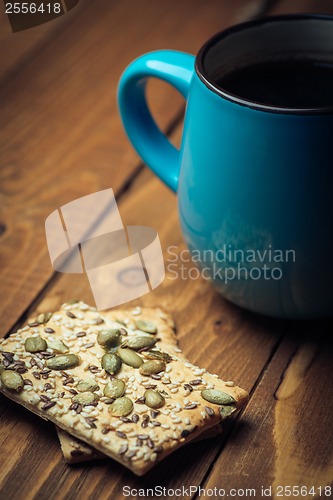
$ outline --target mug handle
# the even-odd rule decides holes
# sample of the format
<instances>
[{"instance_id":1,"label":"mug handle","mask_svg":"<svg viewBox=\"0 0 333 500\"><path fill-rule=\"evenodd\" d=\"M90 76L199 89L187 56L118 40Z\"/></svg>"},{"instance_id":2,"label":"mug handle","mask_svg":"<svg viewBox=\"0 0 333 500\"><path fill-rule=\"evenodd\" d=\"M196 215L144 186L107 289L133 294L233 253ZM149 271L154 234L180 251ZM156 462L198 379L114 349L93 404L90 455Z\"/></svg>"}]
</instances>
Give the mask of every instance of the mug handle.
<instances>
[{"instance_id":1,"label":"mug handle","mask_svg":"<svg viewBox=\"0 0 333 500\"><path fill-rule=\"evenodd\" d=\"M194 73L194 56L189 54L176 51L163 50L146 54L133 61L122 74L118 88L118 104L123 124L127 134L135 149L145 162L167 186L176 192L178 183L180 160L180 151L174 147L160 130L152 117L147 104L145 93L146 84L149 77L153 77L161 79L172 85L187 99L191 80Z\"/></svg>"}]
</instances>

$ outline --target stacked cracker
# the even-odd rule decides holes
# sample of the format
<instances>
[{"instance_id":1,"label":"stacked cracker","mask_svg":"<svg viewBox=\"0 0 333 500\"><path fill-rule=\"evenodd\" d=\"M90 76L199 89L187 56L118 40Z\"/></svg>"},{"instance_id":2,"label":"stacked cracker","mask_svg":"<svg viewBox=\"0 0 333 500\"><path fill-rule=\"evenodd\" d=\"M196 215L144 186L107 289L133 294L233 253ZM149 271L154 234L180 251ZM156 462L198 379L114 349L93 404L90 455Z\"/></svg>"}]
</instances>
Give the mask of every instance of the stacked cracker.
<instances>
[{"instance_id":1,"label":"stacked cracker","mask_svg":"<svg viewBox=\"0 0 333 500\"><path fill-rule=\"evenodd\" d=\"M204 369L193 365L181 357L181 352L175 344L174 326L171 317L159 309L135 309L131 311L118 311L102 314L82 302L64 304L60 311L53 314L40 315L37 320L29 324L0 343L1 392L40 416L53 422L62 429L60 436L64 453L72 462L85 458L97 458L102 454L112 457L139 475L143 474L175 449L197 438L210 429L214 432L218 423L243 405L247 399L247 393L230 382L224 382ZM67 432L79 440L72 439Z\"/></svg>"}]
</instances>

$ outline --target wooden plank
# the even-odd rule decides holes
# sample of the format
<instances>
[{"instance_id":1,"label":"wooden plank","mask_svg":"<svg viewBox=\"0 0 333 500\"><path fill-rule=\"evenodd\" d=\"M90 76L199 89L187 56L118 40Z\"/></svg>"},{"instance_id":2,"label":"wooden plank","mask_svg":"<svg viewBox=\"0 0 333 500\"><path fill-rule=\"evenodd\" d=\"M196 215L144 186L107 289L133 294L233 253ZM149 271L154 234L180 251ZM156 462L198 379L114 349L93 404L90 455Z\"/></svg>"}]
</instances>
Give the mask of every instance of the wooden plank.
<instances>
[{"instance_id":1,"label":"wooden plank","mask_svg":"<svg viewBox=\"0 0 333 500\"><path fill-rule=\"evenodd\" d=\"M321 498L319 487L324 487L333 484L333 460L332 456L333 436L332 422L333 412L333 391L331 381L333 365L330 325L323 322L317 322L312 324L296 323L291 326L242 416L242 423L231 437L228 445L215 463L211 473L203 488L213 488L221 484L221 470L224 488L255 488L258 498L262 487L273 489L270 498L288 497L287 492L280 488L303 486L304 498ZM310 494L313 486L315 494ZM322 334L326 330L326 339Z\"/></svg>"},{"instance_id":2,"label":"wooden plank","mask_svg":"<svg viewBox=\"0 0 333 500\"><path fill-rule=\"evenodd\" d=\"M168 47L195 53L204 40L227 23L235 8L226 2L212 1L209 8L198 0L158 2L128 0L120 2L101 0L97 3L91 2L71 16L64 29L39 52L1 89L0 98L3 103L1 117L2 136L1 171L2 212L0 219L2 229L1 262L1 333L8 331L22 314L40 290L47 284L53 273L46 248L44 232L44 221L51 212L63 204L86 194L110 187L117 193L139 165L137 157L127 140L118 116L115 99L117 82L125 66L137 56L150 50ZM176 92L165 85L151 85L150 93L154 112L161 127L166 129L183 106L183 101Z\"/></svg>"}]
</instances>

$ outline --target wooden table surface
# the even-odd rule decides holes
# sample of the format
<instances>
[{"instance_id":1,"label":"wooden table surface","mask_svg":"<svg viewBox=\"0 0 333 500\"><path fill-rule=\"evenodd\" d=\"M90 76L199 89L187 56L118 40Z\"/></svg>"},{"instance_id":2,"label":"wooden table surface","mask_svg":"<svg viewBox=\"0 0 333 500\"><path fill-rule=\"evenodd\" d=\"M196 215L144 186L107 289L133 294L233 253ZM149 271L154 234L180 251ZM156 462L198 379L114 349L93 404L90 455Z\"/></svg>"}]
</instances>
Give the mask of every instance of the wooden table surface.
<instances>
[{"instance_id":1,"label":"wooden table surface","mask_svg":"<svg viewBox=\"0 0 333 500\"><path fill-rule=\"evenodd\" d=\"M176 245L178 253L185 248L178 223L176 197L143 165L127 140L116 107L116 86L122 71L133 58L147 51L168 48L195 53L209 36L233 23L266 13L315 12L333 13L333 1L303 0L296 1L194 0L81 0L78 6L62 17L44 25L13 34L1 4L0 21L1 178L0 253L0 335L4 336L17 328L38 311L53 310L66 300L77 297L94 304L86 275L55 274L50 263L45 238L44 221L51 212L65 203L90 193L112 187L125 225L148 225L157 229L165 254L169 245ZM190 445L175 453L145 477L138 478L111 459L70 467L63 460L54 427L0 395L0 499L124 499L123 486L146 488L158 485L174 490L181 487L240 489L233 497L245 497L246 489L256 488L255 498L263 498L260 488L274 488L268 498L286 498L288 494L277 495L279 486L316 487L316 496L309 494L302 498L320 498L318 487L333 486L333 367L332 322L300 322L269 319L242 310L219 297L204 280L173 280L168 274L162 286L132 304L150 306L161 306L173 314L177 324L179 344L190 361L235 382L250 392L251 400L243 412L226 425L221 438ZM175 91L161 82L150 82L149 98L156 120L176 144L180 138L184 103ZM192 490L190 496L195 499L199 495Z\"/></svg>"}]
</instances>

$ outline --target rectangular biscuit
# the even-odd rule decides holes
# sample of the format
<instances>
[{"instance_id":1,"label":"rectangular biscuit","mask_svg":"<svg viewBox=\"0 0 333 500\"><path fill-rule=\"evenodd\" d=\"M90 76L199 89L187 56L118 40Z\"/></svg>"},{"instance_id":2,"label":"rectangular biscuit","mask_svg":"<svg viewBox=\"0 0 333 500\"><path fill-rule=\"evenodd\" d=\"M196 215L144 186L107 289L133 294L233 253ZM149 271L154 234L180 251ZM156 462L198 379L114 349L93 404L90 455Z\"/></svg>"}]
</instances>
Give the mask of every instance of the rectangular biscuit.
<instances>
[{"instance_id":1,"label":"rectangular biscuit","mask_svg":"<svg viewBox=\"0 0 333 500\"><path fill-rule=\"evenodd\" d=\"M49 319L45 316L19 330L0 343L0 350L2 354L0 391L11 399L19 403L38 415L51 421L80 440L92 446L100 452L117 460L138 475L143 474L174 450L198 437L202 432L215 426L226 416L242 406L247 400L248 395L245 391L180 358L174 343L174 336L169 316L159 310L153 310L162 321L157 324L147 317L143 317L137 308L130 322L124 322L120 316L116 321L98 313L95 309L81 302L66 305ZM167 340L162 352L157 345L138 351L144 337L144 343L153 343L163 331ZM121 347L109 344L106 351L102 345L110 334L110 330L117 333ZM110 397L110 385L113 391L115 386L125 386L125 393ZM107 385L108 395L103 394Z\"/></svg>"},{"instance_id":2,"label":"rectangular biscuit","mask_svg":"<svg viewBox=\"0 0 333 500\"><path fill-rule=\"evenodd\" d=\"M67 463L72 464L95 460L107 459L107 456L99 452L89 445L71 435L66 431L56 426L58 436L64 458ZM207 439L211 439L221 434L222 428L220 424L218 424L203 432L194 441L199 441Z\"/></svg>"},{"instance_id":3,"label":"rectangular biscuit","mask_svg":"<svg viewBox=\"0 0 333 500\"><path fill-rule=\"evenodd\" d=\"M147 320L155 322L158 328L160 341L158 343L159 349L165 349L168 345L177 348L177 356L186 360L179 348L175 332L174 322L171 315L158 308L137 308L128 310L124 309L114 309L111 311L103 312L103 317L107 317L111 320L119 320L126 323L129 326L134 325L135 318L143 317ZM105 459L107 457L93 448L62 429L56 426L58 436L65 461L71 464L80 463L86 461ZM210 439L219 435L222 431L221 425L219 424L201 433L196 440ZM162 329L162 325L165 321L169 327L169 330Z\"/></svg>"}]
</instances>

